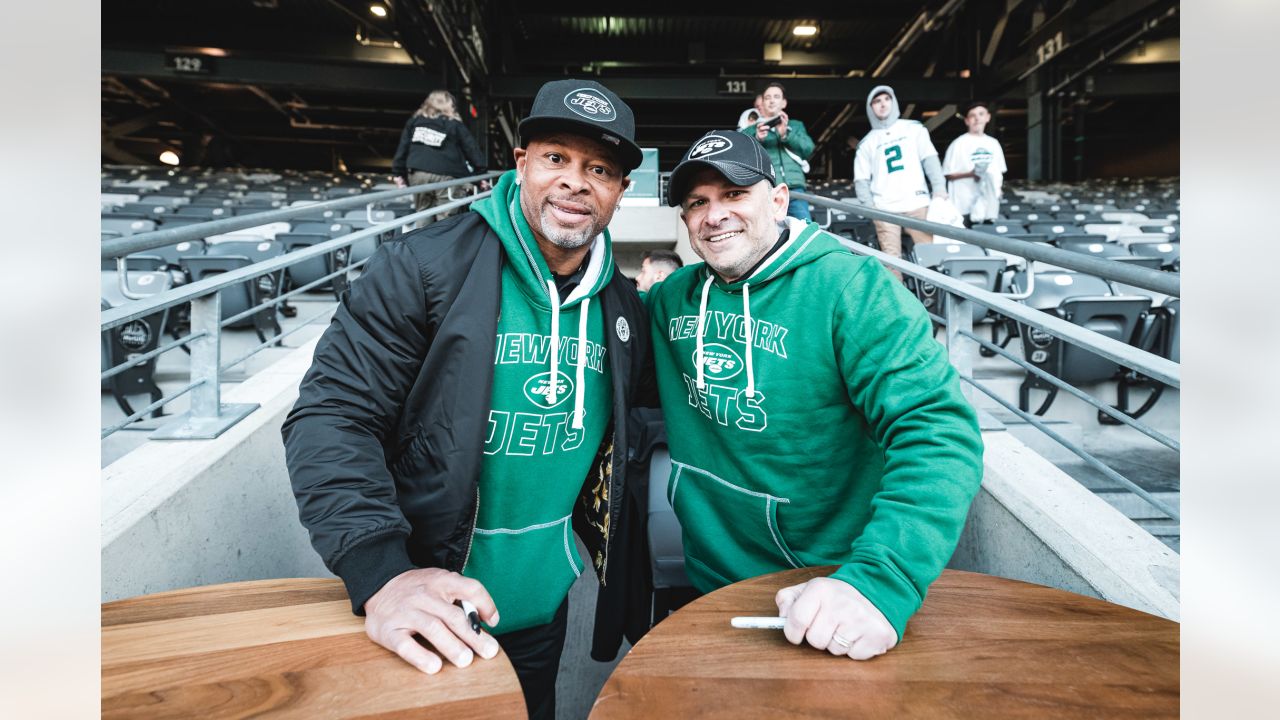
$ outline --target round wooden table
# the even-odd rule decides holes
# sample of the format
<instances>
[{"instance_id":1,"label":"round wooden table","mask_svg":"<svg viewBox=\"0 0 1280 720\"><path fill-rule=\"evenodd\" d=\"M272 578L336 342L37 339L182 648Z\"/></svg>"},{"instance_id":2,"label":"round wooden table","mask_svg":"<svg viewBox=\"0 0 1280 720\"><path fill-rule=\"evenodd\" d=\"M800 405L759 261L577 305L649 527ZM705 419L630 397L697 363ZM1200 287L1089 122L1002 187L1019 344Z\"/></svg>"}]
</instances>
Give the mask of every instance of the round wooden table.
<instances>
[{"instance_id":1,"label":"round wooden table","mask_svg":"<svg viewBox=\"0 0 1280 720\"><path fill-rule=\"evenodd\" d=\"M788 644L781 631L731 629L731 616L777 616L774 594L778 589L833 572L831 567L785 571L740 582L701 597L662 621L633 647L600 690L591 719L703 717L746 718L808 717L893 718L1052 718L1056 717L1125 718L1177 717L1179 712L1179 624L1111 603L1055 589L980 574L947 570L931 588L922 609L913 617L899 646L868 662L832 656L827 651Z\"/></svg>"},{"instance_id":2,"label":"round wooden table","mask_svg":"<svg viewBox=\"0 0 1280 720\"><path fill-rule=\"evenodd\" d=\"M525 706L517 677L504 652L460 670L447 662L438 674L428 677L367 638L363 619L352 615L349 599L340 581L329 579L280 579L223 584L166 592L107 603L102 606L102 717L107 718L233 718L266 716L308 718L526 718Z\"/></svg>"}]
</instances>

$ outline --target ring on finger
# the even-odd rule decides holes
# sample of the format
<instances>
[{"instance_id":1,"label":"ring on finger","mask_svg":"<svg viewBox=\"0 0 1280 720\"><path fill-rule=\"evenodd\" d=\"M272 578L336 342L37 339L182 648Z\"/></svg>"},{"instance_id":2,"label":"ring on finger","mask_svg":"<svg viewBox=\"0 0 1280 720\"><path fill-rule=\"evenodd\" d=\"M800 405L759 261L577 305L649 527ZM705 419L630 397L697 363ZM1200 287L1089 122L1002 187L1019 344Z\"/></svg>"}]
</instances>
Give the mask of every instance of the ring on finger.
<instances>
[{"instance_id":1,"label":"ring on finger","mask_svg":"<svg viewBox=\"0 0 1280 720\"><path fill-rule=\"evenodd\" d=\"M851 646L852 642L844 638L837 633L833 633L832 642L836 643L847 650Z\"/></svg>"}]
</instances>

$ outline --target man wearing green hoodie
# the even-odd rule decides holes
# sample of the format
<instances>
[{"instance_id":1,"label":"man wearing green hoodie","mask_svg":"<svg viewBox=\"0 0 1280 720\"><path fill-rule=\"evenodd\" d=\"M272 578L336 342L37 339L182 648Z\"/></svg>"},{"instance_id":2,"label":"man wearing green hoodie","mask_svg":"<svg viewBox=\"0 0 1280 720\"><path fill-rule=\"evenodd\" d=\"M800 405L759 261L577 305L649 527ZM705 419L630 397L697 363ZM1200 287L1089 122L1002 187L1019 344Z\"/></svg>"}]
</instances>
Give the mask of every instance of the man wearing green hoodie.
<instances>
[{"instance_id":1,"label":"man wearing green hoodie","mask_svg":"<svg viewBox=\"0 0 1280 720\"><path fill-rule=\"evenodd\" d=\"M462 668L503 648L519 676L530 717L551 719L555 713L555 681L565 637L568 589L585 569L573 536L582 538L599 581L593 657L612 660L624 633L634 641L647 628L648 592L643 583L643 526L625 488L627 417L632 405L656 405L646 314L633 285L615 269L607 226L640 159L630 108L608 89L591 81L563 80L544 84L519 130L522 146L514 151L515 169L501 176L490 196L474 203L471 211L383 245L351 288L320 343L283 430L289 468L301 519L327 566L344 580L356 614L365 614L367 635L428 674L440 670L443 658Z\"/></svg>"},{"instance_id":2,"label":"man wearing green hoodie","mask_svg":"<svg viewBox=\"0 0 1280 720\"><path fill-rule=\"evenodd\" d=\"M731 131L712 131L693 145L671 175L671 199L680 206L693 249L705 262L678 270L649 293L658 380L673 465L667 493L682 526L687 574L702 593L750 577L795 567L836 565L836 572L778 592L776 599L788 639L856 659L870 659L894 646L952 553L982 476L982 446L974 411L961 394L958 380L919 303L873 258L856 255L815 224L785 217L789 189L776 181L768 156L756 141Z\"/></svg>"}]
</instances>

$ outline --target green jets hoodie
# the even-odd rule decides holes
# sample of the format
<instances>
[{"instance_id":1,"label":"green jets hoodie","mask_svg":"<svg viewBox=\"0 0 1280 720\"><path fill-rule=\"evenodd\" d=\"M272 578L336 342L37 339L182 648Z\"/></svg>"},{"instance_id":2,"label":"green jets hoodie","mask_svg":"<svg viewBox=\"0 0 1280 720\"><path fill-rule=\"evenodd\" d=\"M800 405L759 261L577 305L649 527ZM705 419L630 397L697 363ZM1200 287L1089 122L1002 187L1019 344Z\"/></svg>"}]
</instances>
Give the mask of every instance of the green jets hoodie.
<instances>
[{"instance_id":1,"label":"green jets hoodie","mask_svg":"<svg viewBox=\"0 0 1280 720\"><path fill-rule=\"evenodd\" d=\"M961 394L958 379L919 302L874 259L853 254L815 224L790 219L790 238L746 279L724 284L704 263L682 268L650 291L656 366L672 462L667 494L682 525L687 574L703 593L754 576L800 566L840 565L833 576L854 586L884 614L900 635L952 554L982 475L982 445L973 409Z\"/></svg>"},{"instance_id":2,"label":"green jets hoodie","mask_svg":"<svg viewBox=\"0 0 1280 720\"><path fill-rule=\"evenodd\" d=\"M501 238L504 251L492 397L480 480L476 527L463 574L481 581L493 598L502 618L500 632L506 633L550 622L583 567L575 546L571 524L572 508L606 430L612 410L611 372L606 353L602 311L594 296L610 281L614 268L608 231L593 241L583 281L566 298L560 298L550 271L521 210L513 170L500 177L492 195L472 205Z\"/></svg>"}]
</instances>

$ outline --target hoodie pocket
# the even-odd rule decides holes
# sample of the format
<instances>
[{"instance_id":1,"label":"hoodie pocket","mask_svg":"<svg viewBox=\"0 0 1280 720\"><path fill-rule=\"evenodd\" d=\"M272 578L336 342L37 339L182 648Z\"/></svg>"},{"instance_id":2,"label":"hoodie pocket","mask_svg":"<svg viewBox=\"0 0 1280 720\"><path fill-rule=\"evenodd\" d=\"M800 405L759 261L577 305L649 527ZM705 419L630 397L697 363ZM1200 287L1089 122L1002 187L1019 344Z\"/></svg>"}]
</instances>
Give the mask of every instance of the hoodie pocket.
<instances>
[{"instance_id":1,"label":"hoodie pocket","mask_svg":"<svg viewBox=\"0 0 1280 720\"><path fill-rule=\"evenodd\" d=\"M682 526L685 553L695 571L702 568L713 582L738 580L784 569L804 566L786 544L777 519L777 505L790 503L789 499L747 489L703 470L674 461L672 477L668 485L668 498Z\"/></svg>"},{"instance_id":2,"label":"hoodie pocket","mask_svg":"<svg viewBox=\"0 0 1280 720\"><path fill-rule=\"evenodd\" d=\"M550 622L571 586L583 571L583 564L578 555L571 530L571 517L517 529L475 529L469 558L463 574L480 581L492 597L502 617L502 623L498 630L503 633Z\"/></svg>"}]
</instances>

